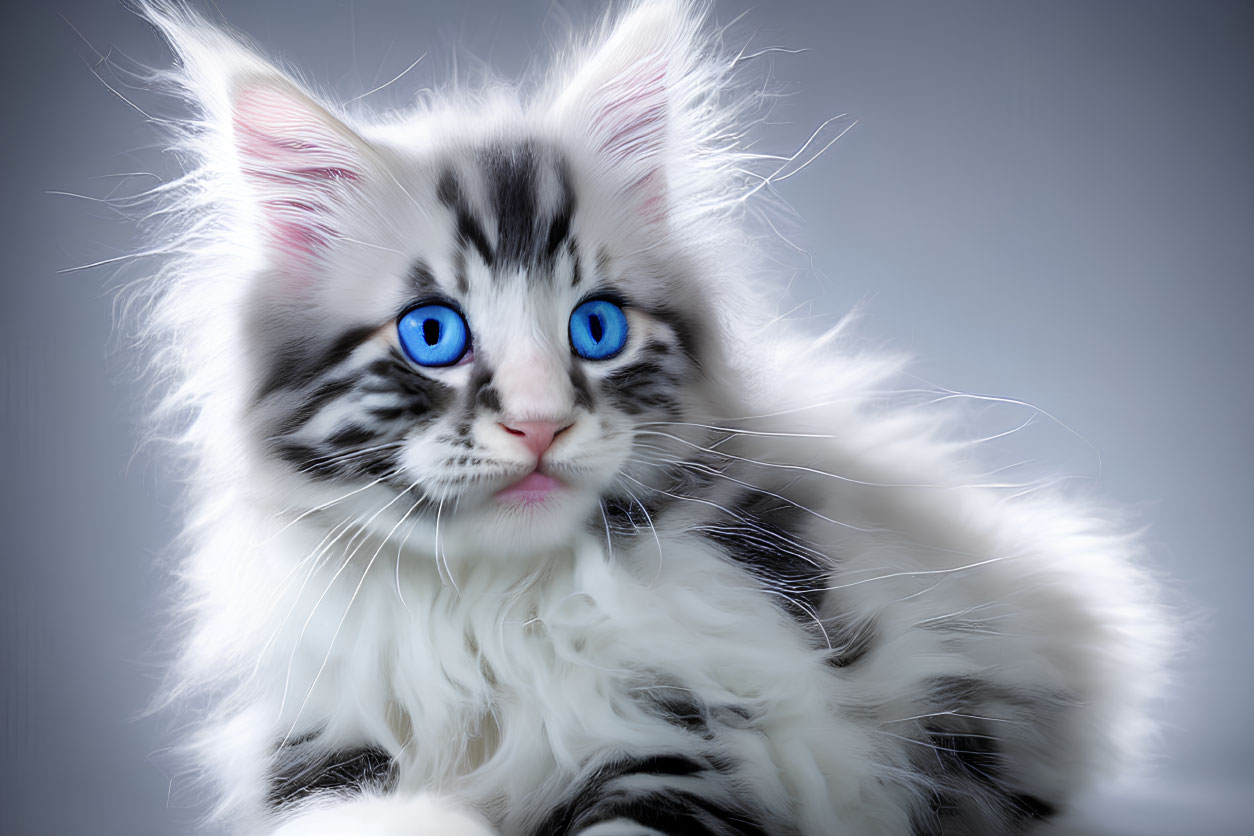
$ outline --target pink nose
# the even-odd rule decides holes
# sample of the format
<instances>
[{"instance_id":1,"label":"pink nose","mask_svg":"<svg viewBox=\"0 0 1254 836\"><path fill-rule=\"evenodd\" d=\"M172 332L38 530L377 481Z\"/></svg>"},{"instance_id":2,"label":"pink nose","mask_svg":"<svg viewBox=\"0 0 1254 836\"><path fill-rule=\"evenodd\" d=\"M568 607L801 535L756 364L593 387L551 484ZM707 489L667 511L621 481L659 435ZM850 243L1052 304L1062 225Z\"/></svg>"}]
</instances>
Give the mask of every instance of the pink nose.
<instances>
[{"instance_id":1,"label":"pink nose","mask_svg":"<svg viewBox=\"0 0 1254 836\"><path fill-rule=\"evenodd\" d=\"M517 437L519 441L539 459L553 445L554 439L571 426L549 421L517 421L510 424L500 424L505 431Z\"/></svg>"}]
</instances>

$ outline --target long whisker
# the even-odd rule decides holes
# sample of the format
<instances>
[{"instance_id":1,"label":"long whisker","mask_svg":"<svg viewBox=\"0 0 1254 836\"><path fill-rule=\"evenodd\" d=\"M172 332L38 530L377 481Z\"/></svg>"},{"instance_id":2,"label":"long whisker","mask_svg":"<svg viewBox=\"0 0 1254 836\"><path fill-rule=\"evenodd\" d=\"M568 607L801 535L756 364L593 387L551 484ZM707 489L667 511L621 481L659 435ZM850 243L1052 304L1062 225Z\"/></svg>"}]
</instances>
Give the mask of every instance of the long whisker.
<instances>
[{"instance_id":1,"label":"long whisker","mask_svg":"<svg viewBox=\"0 0 1254 836\"><path fill-rule=\"evenodd\" d=\"M412 619L412 614L404 597L402 590L400 578L400 569L402 556L406 542L417 525L417 520L398 544L395 573L395 588L399 599L403 607ZM397 526L404 522L422 503L428 499L428 493L425 492L407 509Z\"/></svg>"},{"instance_id":2,"label":"long whisker","mask_svg":"<svg viewBox=\"0 0 1254 836\"><path fill-rule=\"evenodd\" d=\"M368 561L332 634L322 661L293 720L292 726L287 733L289 737L293 731L330 659L334 645L340 633L373 565L391 537L404 522L408 515L423 500L419 498L381 540L378 546ZM416 482L406 488L405 493L417 486Z\"/></svg>"},{"instance_id":3,"label":"long whisker","mask_svg":"<svg viewBox=\"0 0 1254 836\"><path fill-rule=\"evenodd\" d=\"M654 579L650 585L655 584L660 577L662 572L662 566L664 559L664 553L660 538L651 516L643 502L638 498L634 492L624 487L624 489L632 499L635 504L639 506L646 519L652 532L657 549L658 559L658 567Z\"/></svg>"},{"instance_id":4,"label":"long whisker","mask_svg":"<svg viewBox=\"0 0 1254 836\"><path fill-rule=\"evenodd\" d=\"M602 515L605 528L607 552L607 557L609 562L613 563L612 536L604 501L603 499L598 501L598 506Z\"/></svg>"},{"instance_id":5,"label":"long whisker","mask_svg":"<svg viewBox=\"0 0 1254 836\"><path fill-rule=\"evenodd\" d=\"M867 481L807 466L761 461L729 453L704 446L675 435L655 430L638 431L638 435L655 435L666 437L695 449L738 461L759 466L808 473L852 484L873 487L904 488L917 489L944 489L951 486L932 484L887 483Z\"/></svg>"},{"instance_id":6,"label":"long whisker","mask_svg":"<svg viewBox=\"0 0 1254 836\"><path fill-rule=\"evenodd\" d=\"M1020 552L1015 554L997 556L955 567L945 569L923 570L903 570L823 588L821 591L832 591L849 588L867 583L904 577L942 576L969 570L1023 556Z\"/></svg>"},{"instance_id":7,"label":"long whisker","mask_svg":"<svg viewBox=\"0 0 1254 836\"><path fill-rule=\"evenodd\" d=\"M677 459L668 459L669 463L692 468L727 480L755 491L772 497L815 517L836 525L865 533L877 533L885 530L881 528L867 528L832 518L782 495L730 476L724 472L697 462L693 462Z\"/></svg>"},{"instance_id":8,"label":"long whisker","mask_svg":"<svg viewBox=\"0 0 1254 836\"><path fill-rule=\"evenodd\" d=\"M253 672L255 676L268 650L275 642L297 607L309 582L318 569L325 564L329 557L331 548L353 525L362 523L363 514L349 517L331 527L311 553L294 565L279 586L273 602L267 612L267 616L276 608L300 568L308 564L304 578L292 601L286 614L269 636L260 653ZM399 471L392 471L379 479L387 478ZM327 508L340 500L336 500L326 504ZM292 521L285 529L296 522Z\"/></svg>"},{"instance_id":9,"label":"long whisker","mask_svg":"<svg viewBox=\"0 0 1254 836\"><path fill-rule=\"evenodd\" d=\"M416 66L427 56L425 52L414 61L400 73L387 82L346 101L345 105L357 101L383 89L398 81Z\"/></svg>"},{"instance_id":10,"label":"long whisker","mask_svg":"<svg viewBox=\"0 0 1254 836\"><path fill-rule=\"evenodd\" d=\"M299 604L310 581L319 568L325 564L334 545L360 518L349 517L330 529L322 540L308 556L297 563L289 574L291 577L302 566L306 566L303 580L293 596L287 612L284 617L270 634L257 657L253 672L254 677L258 672L269 650L277 640ZM269 612L273 612L291 581L283 584L271 605Z\"/></svg>"},{"instance_id":11,"label":"long whisker","mask_svg":"<svg viewBox=\"0 0 1254 836\"><path fill-rule=\"evenodd\" d=\"M271 540L291 527L312 514L328 509L350 497L367 490L394 476L397 471L391 471L386 474L363 486L357 488L341 496L306 510L264 540L263 544ZM295 509L285 509L280 515L281 516Z\"/></svg>"},{"instance_id":12,"label":"long whisker","mask_svg":"<svg viewBox=\"0 0 1254 836\"><path fill-rule=\"evenodd\" d=\"M838 437L832 434L814 433L800 433L777 431L760 431L705 424L696 422L680 421L655 421L651 422L641 422L635 426L640 427L663 426L684 426L701 428L721 432L755 436L822 439L834 439Z\"/></svg>"},{"instance_id":13,"label":"long whisker","mask_svg":"<svg viewBox=\"0 0 1254 836\"><path fill-rule=\"evenodd\" d=\"M460 590L456 582L447 559L447 555L443 551L442 542L440 536L440 527L442 511L447 494L441 497L437 510L435 526L435 545L437 568L443 563L444 570L447 575L450 585L452 585L458 597L460 598Z\"/></svg>"},{"instance_id":14,"label":"long whisker","mask_svg":"<svg viewBox=\"0 0 1254 836\"><path fill-rule=\"evenodd\" d=\"M647 485L626 473L619 474L646 489L678 500L694 502L714 508L741 522L765 536L778 538L782 542L787 543L800 551L794 555L820 569L827 569L831 559L821 552L798 542L782 534L764 529L755 522L710 500L677 494Z\"/></svg>"},{"instance_id":15,"label":"long whisker","mask_svg":"<svg viewBox=\"0 0 1254 836\"><path fill-rule=\"evenodd\" d=\"M324 590L307 616L293 648L286 671L284 688L279 710L280 718L285 710L297 650L300 646L314 616L340 576L351 562L358 549L352 544L367 535L369 525L388 508L406 494L415 485L411 485L373 513L373 515L362 524L358 534L351 539L346 547L346 556L339 567L329 580ZM312 684L305 697L306 703L312 691ZM296 728L294 719L292 729ZM290 737L291 728L288 733Z\"/></svg>"},{"instance_id":16,"label":"long whisker","mask_svg":"<svg viewBox=\"0 0 1254 836\"><path fill-rule=\"evenodd\" d=\"M300 472L312 472L326 468L332 465L358 458L364 455L402 446L407 442L401 439L364 448L360 448L340 453L335 453L313 458L305 461L300 469Z\"/></svg>"}]
</instances>

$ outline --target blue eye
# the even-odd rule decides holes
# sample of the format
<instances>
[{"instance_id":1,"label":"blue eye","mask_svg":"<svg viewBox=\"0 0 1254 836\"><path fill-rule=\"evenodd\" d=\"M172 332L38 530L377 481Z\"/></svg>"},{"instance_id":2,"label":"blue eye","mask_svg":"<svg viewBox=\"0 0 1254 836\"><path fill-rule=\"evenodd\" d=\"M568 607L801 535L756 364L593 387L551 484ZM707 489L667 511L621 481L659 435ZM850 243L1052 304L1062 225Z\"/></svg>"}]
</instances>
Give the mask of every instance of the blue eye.
<instances>
[{"instance_id":1,"label":"blue eye","mask_svg":"<svg viewBox=\"0 0 1254 836\"><path fill-rule=\"evenodd\" d=\"M626 316L620 307L606 300L590 300L578 306L571 315L569 329L572 348L578 356L591 360L603 360L614 356L624 349L627 340L628 326Z\"/></svg>"},{"instance_id":2,"label":"blue eye","mask_svg":"<svg viewBox=\"0 0 1254 836\"><path fill-rule=\"evenodd\" d=\"M469 330L461 314L452 308L441 304L428 304L409 310L398 322L398 335L404 351L416 363L423 366L446 366L454 364L464 356L469 342Z\"/></svg>"}]
</instances>

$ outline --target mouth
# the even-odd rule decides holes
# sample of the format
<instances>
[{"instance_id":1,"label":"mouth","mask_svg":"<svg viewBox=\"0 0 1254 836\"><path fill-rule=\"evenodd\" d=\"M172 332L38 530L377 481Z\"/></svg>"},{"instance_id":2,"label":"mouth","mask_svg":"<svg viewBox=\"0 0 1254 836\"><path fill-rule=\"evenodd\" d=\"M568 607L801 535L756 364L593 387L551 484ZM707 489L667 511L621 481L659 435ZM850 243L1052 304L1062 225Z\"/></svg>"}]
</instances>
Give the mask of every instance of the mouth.
<instances>
[{"instance_id":1,"label":"mouth","mask_svg":"<svg viewBox=\"0 0 1254 836\"><path fill-rule=\"evenodd\" d=\"M528 506L542 504L565 487L564 483L557 479L537 471L533 471L522 479L508 486L494 494L494 498L499 502L506 504L515 504Z\"/></svg>"}]
</instances>

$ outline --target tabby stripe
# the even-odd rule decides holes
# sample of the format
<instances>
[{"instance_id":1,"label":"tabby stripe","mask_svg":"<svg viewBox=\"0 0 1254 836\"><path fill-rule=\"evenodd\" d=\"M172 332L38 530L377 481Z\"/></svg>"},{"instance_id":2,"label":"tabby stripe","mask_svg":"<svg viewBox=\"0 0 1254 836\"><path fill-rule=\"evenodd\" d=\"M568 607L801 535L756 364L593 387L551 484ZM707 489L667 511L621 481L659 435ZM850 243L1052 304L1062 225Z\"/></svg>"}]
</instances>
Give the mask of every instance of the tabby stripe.
<instances>
[{"instance_id":1,"label":"tabby stripe","mask_svg":"<svg viewBox=\"0 0 1254 836\"><path fill-rule=\"evenodd\" d=\"M537 170L536 150L533 143L525 141L508 145L495 145L483 150L479 156L491 189L492 207L497 220L497 254L501 262L517 266L528 264L535 260L537 208L536 204Z\"/></svg>"},{"instance_id":2,"label":"tabby stripe","mask_svg":"<svg viewBox=\"0 0 1254 836\"><path fill-rule=\"evenodd\" d=\"M911 762L934 788L927 809L916 814L912 826L914 836L950 836L956 834L999 836L1029 832L1033 825L1058 813L1054 804L1016 786L1007 774L1003 735L1018 727L1032 728L1034 737L1048 732L1052 715L1063 704L975 677L936 677L923 684L929 695L929 717L917 722L919 742L909 750ZM1004 716L1008 708L1013 710L1009 725L984 718ZM1035 745L1048 746L1048 739Z\"/></svg>"},{"instance_id":3,"label":"tabby stripe","mask_svg":"<svg viewBox=\"0 0 1254 836\"><path fill-rule=\"evenodd\" d=\"M423 259L418 259L411 266L408 276L409 284L415 297L422 299L429 297L440 292L441 288L430 267Z\"/></svg>"},{"instance_id":4,"label":"tabby stripe","mask_svg":"<svg viewBox=\"0 0 1254 836\"><path fill-rule=\"evenodd\" d=\"M354 350L372 336L377 330L377 325L365 325L355 327L343 332L320 351L311 353L306 343L294 341L277 348L269 370L255 397L256 401L260 401L276 391L301 387L318 378L341 363L351 355Z\"/></svg>"},{"instance_id":5,"label":"tabby stripe","mask_svg":"<svg viewBox=\"0 0 1254 836\"><path fill-rule=\"evenodd\" d=\"M568 245L568 253L575 261L576 284L578 276L577 248L574 240L570 238L573 213L575 209L575 197L567 164L564 161L557 166L557 171L561 193L550 227L545 254L546 259L552 260L564 242Z\"/></svg>"},{"instance_id":6,"label":"tabby stripe","mask_svg":"<svg viewBox=\"0 0 1254 836\"><path fill-rule=\"evenodd\" d=\"M755 811L736 799L744 794L708 764L685 755L667 754L617 761L601 767L585 780L567 802L556 809L532 832L533 836L571 836L597 824L623 820L668 834L700 836L766 836L767 832ZM640 786L640 779L646 779L648 786ZM703 783L711 793L702 793ZM776 828L775 833L788 832Z\"/></svg>"},{"instance_id":7,"label":"tabby stripe","mask_svg":"<svg viewBox=\"0 0 1254 836\"><path fill-rule=\"evenodd\" d=\"M439 201L454 213L456 220L456 233L459 246L464 251L468 245L473 245L479 253L485 264L491 266L496 259L482 227L479 222L471 213L455 174L448 168L442 175L437 188Z\"/></svg>"},{"instance_id":8,"label":"tabby stripe","mask_svg":"<svg viewBox=\"0 0 1254 836\"><path fill-rule=\"evenodd\" d=\"M823 611L825 580L831 569L802 542L800 535L804 528L804 510L765 491L747 490L726 504L726 513L738 522L731 525L711 525L698 528L697 533L717 546L728 559L744 568L767 588L777 593L775 597L787 613L808 630L817 630L816 614ZM830 639L824 631L820 638L825 647Z\"/></svg>"},{"instance_id":9,"label":"tabby stripe","mask_svg":"<svg viewBox=\"0 0 1254 836\"><path fill-rule=\"evenodd\" d=\"M298 742L282 746L276 754L269 781L267 800L271 807L280 808L321 793L363 792L369 789L388 789L395 780L394 764L391 758L383 749L366 747L328 752L317 747L310 742Z\"/></svg>"}]
</instances>

